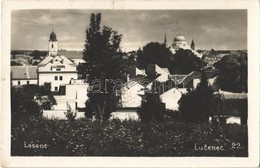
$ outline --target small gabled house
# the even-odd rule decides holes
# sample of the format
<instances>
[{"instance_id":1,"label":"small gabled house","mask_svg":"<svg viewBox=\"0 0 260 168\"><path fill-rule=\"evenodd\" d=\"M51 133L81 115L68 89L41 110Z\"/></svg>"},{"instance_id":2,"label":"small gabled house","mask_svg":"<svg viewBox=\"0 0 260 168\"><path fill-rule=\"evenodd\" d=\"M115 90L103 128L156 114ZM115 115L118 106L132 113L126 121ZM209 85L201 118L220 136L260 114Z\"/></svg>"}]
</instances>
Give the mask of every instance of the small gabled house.
<instances>
[{"instance_id":1,"label":"small gabled house","mask_svg":"<svg viewBox=\"0 0 260 168\"><path fill-rule=\"evenodd\" d=\"M172 110L175 111L173 110L178 110L179 107L178 102L182 96L182 95L187 93L187 89L185 88L173 88L164 93L160 95L160 97L163 103L165 103L166 107L166 109Z\"/></svg>"},{"instance_id":2,"label":"small gabled house","mask_svg":"<svg viewBox=\"0 0 260 168\"><path fill-rule=\"evenodd\" d=\"M132 78L128 81L122 86L120 95L121 99L120 98L119 103L116 111L111 113L111 119L128 120L138 120L139 118L138 113L137 115L137 110L140 108L142 100L142 95L144 95L145 89L144 91L145 87L141 84L139 83L140 81L144 76L137 76L136 78Z\"/></svg>"},{"instance_id":3,"label":"small gabled house","mask_svg":"<svg viewBox=\"0 0 260 168\"><path fill-rule=\"evenodd\" d=\"M14 86L24 85L33 84L37 85L37 81L38 77L37 72L37 66L11 66L11 85Z\"/></svg>"}]
</instances>

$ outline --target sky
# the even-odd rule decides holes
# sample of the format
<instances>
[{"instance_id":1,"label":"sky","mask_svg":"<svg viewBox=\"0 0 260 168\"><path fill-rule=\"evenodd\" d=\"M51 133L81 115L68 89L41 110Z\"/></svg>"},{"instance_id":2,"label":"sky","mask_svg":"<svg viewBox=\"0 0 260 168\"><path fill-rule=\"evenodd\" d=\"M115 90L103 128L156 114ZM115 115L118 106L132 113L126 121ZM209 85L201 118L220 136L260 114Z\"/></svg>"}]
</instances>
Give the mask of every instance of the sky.
<instances>
[{"instance_id":1,"label":"sky","mask_svg":"<svg viewBox=\"0 0 260 168\"><path fill-rule=\"evenodd\" d=\"M185 37L188 44L190 44L192 39L194 40L196 49L231 49L247 49L247 10L97 10L45 10L33 9L35 10L18 10L12 11L11 26L11 49L30 50L48 50L48 44L49 36L53 29L57 36L59 49L83 51L86 35L86 29L89 25L91 13L96 13L100 12L102 14L101 25L105 25L123 35L121 43L121 46L124 51L138 50L150 42L158 42L163 43L165 34L167 39L167 44L171 45L175 36L179 33Z\"/></svg>"}]
</instances>

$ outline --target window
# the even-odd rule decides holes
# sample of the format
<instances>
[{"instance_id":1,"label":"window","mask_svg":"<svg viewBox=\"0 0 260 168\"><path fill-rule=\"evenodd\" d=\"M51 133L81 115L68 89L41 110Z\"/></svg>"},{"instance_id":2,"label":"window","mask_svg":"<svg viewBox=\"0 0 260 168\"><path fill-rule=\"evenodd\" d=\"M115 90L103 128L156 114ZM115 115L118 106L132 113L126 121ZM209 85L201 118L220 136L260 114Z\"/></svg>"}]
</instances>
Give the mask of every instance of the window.
<instances>
[{"instance_id":1,"label":"window","mask_svg":"<svg viewBox=\"0 0 260 168\"><path fill-rule=\"evenodd\" d=\"M58 76L55 76L55 80L58 80Z\"/></svg>"},{"instance_id":2,"label":"window","mask_svg":"<svg viewBox=\"0 0 260 168\"><path fill-rule=\"evenodd\" d=\"M59 68L57 68L56 71L61 71L61 69Z\"/></svg>"},{"instance_id":3,"label":"window","mask_svg":"<svg viewBox=\"0 0 260 168\"><path fill-rule=\"evenodd\" d=\"M58 87L56 85L55 90L56 91L58 91Z\"/></svg>"},{"instance_id":4,"label":"window","mask_svg":"<svg viewBox=\"0 0 260 168\"><path fill-rule=\"evenodd\" d=\"M62 80L63 80L63 76L60 76L59 79Z\"/></svg>"},{"instance_id":5,"label":"window","mask_svg":"<svg viewBox=\"0 0 260 168\"><path fill-rule=\"evenodd\" d=\"M52 43L52 49L54 47Z\"/></svg>"},{"instance_id":6,"label":"window","mask_svg":"<svg viewBox=\"0 0 260 168\"><path fill-rule=\"evenodd\" d=\"M27 81L27 85L31 84L30 83L30 81Z\"/></svg>"},{"instance_id":7,"label":"window","mask_svg":"<svg viewBox=\"0 0 260 168\"><path fill-rule=\"evenodd\" d=\"M22 84L20 83L22 82L18 81L18 85Z\"/></svg>"}]
</instances>

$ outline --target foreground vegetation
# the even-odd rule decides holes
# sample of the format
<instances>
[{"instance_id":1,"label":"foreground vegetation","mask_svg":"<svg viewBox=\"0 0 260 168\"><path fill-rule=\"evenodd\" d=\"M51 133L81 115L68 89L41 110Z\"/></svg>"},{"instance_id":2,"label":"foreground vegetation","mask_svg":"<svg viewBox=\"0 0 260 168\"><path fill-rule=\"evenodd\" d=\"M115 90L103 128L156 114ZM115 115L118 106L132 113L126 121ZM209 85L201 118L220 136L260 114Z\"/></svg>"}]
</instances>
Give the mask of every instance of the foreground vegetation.
<instances>
[{"instance_id":1,"label":"foreground vegetation","mask_svg":"<svg viewBox=\"0 0 260 168\"><path fill-rule=\"evenodd\" d=\"M72 122L61 120L49 120L33 117L29 117L16 124L12 131L12 149L11 151L13 156L236 156L247 157L247 126L231 125L199 124L167 121L161 122L141 122L127 121L123 122L117 121L109 121L104 123L102 129L97 128L98 123L92 122L86 119L77 120ZM195 143L197 148L204 145L217 146L223 146L224 151L208 150L204 150L200 151L195 149ZM37 144L47 144L44 148L36 147ZM34 148L28 144L36 144Z\"/></svg>"}]
</instances>

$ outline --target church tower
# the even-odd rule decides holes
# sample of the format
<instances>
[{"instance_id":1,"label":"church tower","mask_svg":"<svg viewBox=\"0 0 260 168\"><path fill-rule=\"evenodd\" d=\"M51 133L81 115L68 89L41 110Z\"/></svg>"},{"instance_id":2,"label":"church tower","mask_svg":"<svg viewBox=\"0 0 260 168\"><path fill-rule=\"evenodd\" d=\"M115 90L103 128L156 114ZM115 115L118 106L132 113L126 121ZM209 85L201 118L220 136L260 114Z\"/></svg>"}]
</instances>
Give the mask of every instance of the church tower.
<instances>
[{"instance_id":1,"label":"church tower","mask_svg":"<svg viewBox=\"0 0 260 168\"><path fill-rule=\"evenodd\" d=\"M56 35L52 29L52 33L50 34L49 45L48 49L49 51L49 55L57 55L58 53L58 41Z\"/></svg>"},{"instance_id":2,"label":"church tower","mask_svg":"<svg viewBox=\"0 0 260 168\"><path fill-rule=\"evenodd\" d=\"M193 40L193 38L191 44L191 49L195 51L195 44Z\"/></svg>"}]
</instances>

